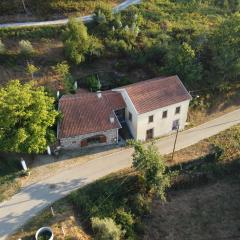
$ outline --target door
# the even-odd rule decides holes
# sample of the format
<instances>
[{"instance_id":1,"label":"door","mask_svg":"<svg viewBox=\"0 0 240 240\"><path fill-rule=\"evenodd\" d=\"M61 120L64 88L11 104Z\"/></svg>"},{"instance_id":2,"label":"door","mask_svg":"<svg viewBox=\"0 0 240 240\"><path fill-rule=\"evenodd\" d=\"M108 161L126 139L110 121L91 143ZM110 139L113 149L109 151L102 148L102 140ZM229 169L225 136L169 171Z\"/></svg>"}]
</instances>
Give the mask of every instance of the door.
<instances>
[{"instance_id":1,"label":"door","mask_svg":"<svg viewBox=\"0 0 240 240\"><path fill-rule=\"evenodd\" d=\"M152 139L153 137L153 129L150 129L146 131L146 140Z\"/></svg>"}]
</instances>

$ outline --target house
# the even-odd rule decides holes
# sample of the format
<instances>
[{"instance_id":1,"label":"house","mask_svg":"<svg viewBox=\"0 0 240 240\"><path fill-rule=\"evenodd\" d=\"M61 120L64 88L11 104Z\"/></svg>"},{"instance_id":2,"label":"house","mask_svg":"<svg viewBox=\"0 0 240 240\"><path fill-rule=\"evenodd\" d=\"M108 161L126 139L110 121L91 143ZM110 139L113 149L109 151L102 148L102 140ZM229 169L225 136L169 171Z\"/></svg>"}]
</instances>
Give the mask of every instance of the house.
<instances>
[{"instance_id":1,"label":"house","mask_svg":"<svg viewBox=\"0 0 240 240\"><path fill-rule=\"evenodd\" d=\"M122 126L122 123L126 123L134 139L144 141L153 138L166 135L177 129L182 130L184 128L187 118L189 104L191 96L182 83L178 76L164 77L156 78L132 84L118 88L112 90L94 93L81 93L73 95L67 95L62 97L59 102L59 109L63 114L63 118L59 125L58 132L58 137L60 144L63 148L72 148L111 144L117 143L119 138L119 130Z\"/></svg>"}]
</instances>

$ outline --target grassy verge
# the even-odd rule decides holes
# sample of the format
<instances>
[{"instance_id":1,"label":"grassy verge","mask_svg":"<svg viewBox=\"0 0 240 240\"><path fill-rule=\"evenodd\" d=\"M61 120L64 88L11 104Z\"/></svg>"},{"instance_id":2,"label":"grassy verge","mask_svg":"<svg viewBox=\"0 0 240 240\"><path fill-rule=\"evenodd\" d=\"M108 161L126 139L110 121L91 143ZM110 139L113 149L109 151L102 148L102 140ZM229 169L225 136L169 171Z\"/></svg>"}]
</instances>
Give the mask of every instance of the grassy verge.
<instances>
[{"instance_id":1,"label":"grassy verge","mask_svg":"<svg viewBox=\"0 0 240 240\"><path fill-rule=\"evenodd\" d=\"M19 177L22 176L23 172L19 169L21 169L20 162L14 159L0 159L0 202L6 199L7 199L16 193L19 189L21 185L20 182Z\"/></svg>"}]
</instances>

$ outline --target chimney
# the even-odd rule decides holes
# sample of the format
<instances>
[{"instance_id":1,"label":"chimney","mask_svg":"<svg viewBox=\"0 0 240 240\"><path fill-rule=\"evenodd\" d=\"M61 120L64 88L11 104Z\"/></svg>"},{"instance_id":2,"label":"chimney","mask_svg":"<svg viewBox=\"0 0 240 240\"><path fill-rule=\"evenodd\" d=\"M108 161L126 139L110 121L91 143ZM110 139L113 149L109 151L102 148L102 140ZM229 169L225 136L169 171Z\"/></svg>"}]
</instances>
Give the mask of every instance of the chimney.
<instances>
[{"instance_id":1,"label":"chimney","mask_svg":"<svg viewBox=\"0 0 240 240\"><path fill-rule=\"evenodd\" d=\"M116 121L115 120L114 116L110 116L110 121L112 124Z\"/></svg>"},{"instance_id":2,"label":"chimney","mask_svg":"<svg viewBox=\"0 0 240 240\"><path fill-rule=\"evenodd\" d=\"M97 97L100 98L102 97L102 95L101 91L97 91Z\"/></svg>"}]
</instances>

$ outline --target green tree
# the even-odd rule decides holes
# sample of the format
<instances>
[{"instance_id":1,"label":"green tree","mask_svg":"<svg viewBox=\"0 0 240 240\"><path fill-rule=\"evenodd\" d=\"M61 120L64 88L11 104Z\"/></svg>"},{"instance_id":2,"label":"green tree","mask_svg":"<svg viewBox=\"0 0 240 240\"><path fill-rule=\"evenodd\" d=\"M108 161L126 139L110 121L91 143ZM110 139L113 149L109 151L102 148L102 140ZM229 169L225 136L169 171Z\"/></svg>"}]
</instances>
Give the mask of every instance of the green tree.
<instances>
[{"instance_id":1,"label":"green tree","mask_svg":"<svg viewBox=\"0 0 240 240\"><path fill-rule=\"evenodd\" d=\"M214 77L221 81L226 81L237 80L240 75L240 18L240 14L236 14L231 16L220 25L213 34L208 44L210 45L211 53L212 57L211 62L211 72Z\"/></svg>"},{"instance_id":2,"label":"green tree","mask_svg":"<svg viewBox=\"0 0 240 240\"><path fill-rule=\"evenodd\" d=\"M192 86L196 86L198 83L202 78L202 67L201 63L198 62L197 59L195 52L189 44L185 43L181 44L182 45L175 44L169 47L165 56L165 67L162 68L163 72L169 74L177 74L184 82L185 83Z\"/></svg>"},{"instance_id":3,"label":"green tree","mask_svg":"<svg viewBox=\"0 0 240 240\"><path fill-rule=\"evenodd\" d=\"M34 74L40 70L40 68L35 66L35 65L28 63L26 69L27 73L30 74L32 79L34 78Z\"/></svg>"},{"instance_id":4,"label":"green tree","mask_svg":"<svg viewBox=\"0 0 240 240\"><path fill-rule=\"evenodd\" d=\"M60 63L58 63L55 67L54 65L53 69L58 76L60 80L63 85L65 91L68 92L72 91L74 87L74 80L71 74L70 73L70 66L66 63L68 62L64 61Z\"/></svg>"},{"instance_id":5,"label":"green tree","mask_svg":"<svg viewBox=\"0 0 240 240\"><path fill-rule=\"evenodd\" d=\"M73 62L76 64L80 64L80 63L85 61L86 57L87 56L91 56L95 55L99 56L103 48L103 46L98 39L88 35L87 29L83 22L77 20L73 18L71 18L63 35L63 39L65 51L66 56Z\"/></svg>"},{"instance_id":6,"label":"green tree","mask_svg":"<svg viewBox=\"0 0 240 240\"><path fill-rule=\"evenodd\" d=\"M240 10L240 0L228 0L229 7L232 12L236 12Z\"/></svg>"},{"instance_id":7,"label":"green tree","mask_svg":"<svg viewBox=\"0 0 240 240\"><path fill-rule=\"evenodd\" d=\"M58 113L55 109L54 104L54 98L48 96L43 87L35 87L33 82L22 84L17 80L14 80L9 82L6 86L0 89L0 151L6 151L22 153L41 153L45 151L48 144L53 142L55 139L54 133L50 129L55 123Z\"/></svg>"},{"instance_id":8,"label":"green tree","mask_svg":"<svg viewBox=\"0 0 240 240\"><path fill-rule=\"evenodd\" d=\"M101 83L98 78L94 75L91 75L86 78L86 83L88 87L89 90L95 92L101 90Z\"/></svg>"},{"instance_id":9,"label":"green tree","mask_svg":"<svg viewBox=\"0 0 240 240\"><path fill-rule=\"evenodd\" d=\"M140 142L131 142L130 144L134 146L133 161L133 167L139 172L143 179L145 183L147 191L151 191L156 192L159 197L163 200L165 199L165 190L170 186L171 178L171 174L166 172L166 166L164 160L160 155L157 150L157 148L153 145L149 145L149 146L145 148Z\"/></svg>"}]
</instances>

